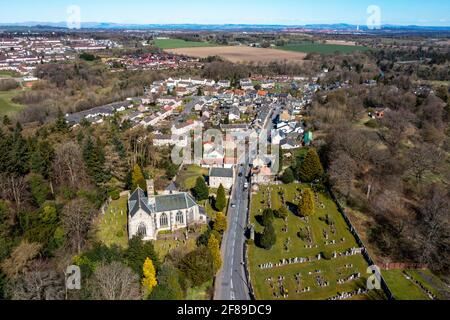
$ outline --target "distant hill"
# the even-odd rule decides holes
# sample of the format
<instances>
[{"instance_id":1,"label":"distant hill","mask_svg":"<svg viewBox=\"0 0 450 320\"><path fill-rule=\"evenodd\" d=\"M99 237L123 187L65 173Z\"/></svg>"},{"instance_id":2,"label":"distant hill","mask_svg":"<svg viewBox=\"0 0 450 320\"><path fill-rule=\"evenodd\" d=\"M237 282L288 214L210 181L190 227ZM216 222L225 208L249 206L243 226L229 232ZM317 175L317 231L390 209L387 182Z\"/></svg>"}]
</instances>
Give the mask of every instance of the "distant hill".
<instances>
[{"instance_id":1,"label":"distant hill","mask_svg":"<svg viewBox=\"0 0 450 320\"><path fill-rule=\"evenodd\" d=\"M85 22L81 24L81 29L129 30L187 30L214 31L280 31L288 29L302 29L347 31L352 30L369 31L368 27L364 25L359 26L345 23L337 24L320 24L298 25L270 25L248 24L126 24L102 22ZM412 25L408 26L392 25L383 25L379 32L383 32L392 31L396 32L403 31L424 32L431 31L436 32L443 31L450 32L450 26L420 26ZM0 27L4 29L17 28L48 28L67 29L66 22L22 22L20 23L0 23Z\"/></svg>"}]
</instances>

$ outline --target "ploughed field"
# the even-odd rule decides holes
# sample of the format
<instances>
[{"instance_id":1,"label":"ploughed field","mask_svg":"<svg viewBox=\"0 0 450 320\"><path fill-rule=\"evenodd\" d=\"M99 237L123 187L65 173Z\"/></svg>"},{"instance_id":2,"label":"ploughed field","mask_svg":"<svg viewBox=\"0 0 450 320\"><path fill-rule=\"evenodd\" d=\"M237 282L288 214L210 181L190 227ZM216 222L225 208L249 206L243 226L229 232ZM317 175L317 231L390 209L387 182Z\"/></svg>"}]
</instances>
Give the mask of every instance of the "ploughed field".
<instances>
[{"instance_id":1,"label":"ploughed field","mask_svg":"<svg viewBox=\"0 0 450 320\"><path fill-rule=\"evenodd\" d=\"M255 225L257 245L259 235L265 229L260 223L259 216L265 208L269 207L269 197L272 209L279 209L283 203L283 198L289 209L287 224L281 219L275 218L273 223L277 237L275 246L268 250L259 247L253 243L249 245L249 255L250 277L257 299L292 300L323 300L332 298L342 294L352 293L349 299L365 300L370 299L386 299L382 290L373 290L367 291L368 265L361 253L351 254L343 254L358 246L348 227L333 201L326 193L316 193L315 215L310 217L306 220L299 217L296 208L301 191L306 186L297 184L278 186L262 187L260 191L253 195L251 207L251 222ZM327 253L327 258L316 259L321 252ZM306 262L298 263L299 258L310 259ZM298 234L300 230L307 236L300 238ZM328 223L323 219L328 215Z\"/></svg>"},{"instance_id":2,"label":"ploughed field","mask_svg":"<svg viewBox=\"0 0 450 320\"><path fill-rule=\"evenodd\" d=\"M302 63L307 55L301 52L288 51L275 49L257 48L246 46L221 46L219 47L196 47L184 48L166 49L166 51L174 54L183 55L199 58L205 58L211 56L219 56L234 63L251 62L269 63L275 61L287 61L297 63Z\"/></svg>"}]
</instances>

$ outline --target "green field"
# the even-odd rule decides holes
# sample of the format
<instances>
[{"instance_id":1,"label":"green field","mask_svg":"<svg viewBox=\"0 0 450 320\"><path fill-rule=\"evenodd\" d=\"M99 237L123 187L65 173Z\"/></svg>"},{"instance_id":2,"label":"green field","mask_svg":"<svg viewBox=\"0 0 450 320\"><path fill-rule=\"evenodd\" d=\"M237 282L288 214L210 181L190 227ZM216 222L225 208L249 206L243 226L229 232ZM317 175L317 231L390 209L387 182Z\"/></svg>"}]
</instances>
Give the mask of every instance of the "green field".
<instances>
[{"instance_id":1,"label":"green field","mask_svg":"<svg viewBox=\"0 0 450 320\"><path fill-rule=\"evenodd\" d=\"M265 263L279 263L281 259L300 258L316 258L320 252L336 252L340 253L357 246L356 242L332 199L326 195L320 193L315 216L311 217L308 224L292 212L289 213L287 224L288 228L287 232L281 231L285 227L284 220L274 219L274 225L277 236L277 243L270 251L260 248L253 244L249 245L249 260L251 279L257 299L275 299L274 293L280 293L277 283L278 276L285 277L284 284L289 293L288 299L297 300L324 300L345 292L350 292L360 289L365 289L367 280L366 273L368 265L362 255L346 256L330 260L323 259L301 264L295 264L263 270L258 266ZM270 196L273 210L282 206L280 192L283 189L286 203L296 204L296 197L304 186L295 184L280 186L271 186ZM256 217L261 213L263 209L268 207L269 192L267 187L262 187L260 191L252 197L251 219L256 228L256 233L262 232L263 228ZM309 225L314 246L310 249L304 248L308 243L300 239L297 234L301 228L306 228ZM353 299L383 299L385 294L381 291L373 290L366 295L354 296ZM318 219L328 214L335 224L335 234L332 233L330 226ZM346 278L356 273L361 273L361 278L339 285L336 280ZM316 276L321 276L325 281L329 282L329 286L325 287L317 286ZM325 245L324 230L328 233L329 241L336 240L336 245ZM268 278L274 278L275 289L271 289ZM302 276L298 287L295 277L298 273ZM311 292L299 292L307 287L311 287ZM325 209L321 208L319 204L325 204ZM291 243L286 246L288 237ZM320 273L314 273L320 269Z\"/></svg>"},{"instance_id":2,"label":"green field","mask_svg":"<svg viewBox=\"0 0 450 320\"><path fill-rule=\"evenodd\" d=\"M429 300L429 297L417 286L406 278L403 273L403 270L382 270L382 275L396 300Z\"/></svg>"},{"instance_id":3,"label":"green field","mask_svg":"<svg viewBox=\"0 0 450 320\"><path fill-rule=\"evenodd\" d=\"M165 49L189 48L192 47L207 47L216 46L216 44L209 42L205 42L187 41L179 39L156 39L155 41L154 39L154 44L159 48L164 50Z\"/></svg>"},{"instance_id":4,"label":"green field","mask_svg":"<svg viewBox=\"0 0 450 320\"><path fill-rule=\"evenodd\" d=\"M8 70L0 70L0 78L5 77L7 78L12 77L19 77L20 75L20 74L14 71Z\"/></svg>"},{"instance_id":5,"label":"green field","mask_svg":"<svg viewBox=\"0 0 450 320\"><path fill-rule=\"evenodd\" d=\"M16 103L12 102L12 98L20 92L22 90L12 90L10 91L0 91L0 115L2 118L5 114L6 115L10 116L20 111L24 108L24 106Z\"/></svg>"},{"instance_id":6,"label":"green field","mask_svg":"<svg viewBox=\"0 0 450 320\"><path fill-rule=\"evenodd\" d=\"M309 42L300 42L302 43L290 44L276 48L283 50L299 52L309 53L332 54L336 52L343 53L351 53L361 51L365 51L369 50L369 48L361 46L342 45L332 44L328 44Z\"/></svg>"},{"instance_id":7,"label":"green field","mask_svg":"<svg viewBox=\"0 0 450 320\"><path fill-rule=\"evenodd\" d=\"M180 189L184 191L188 191L192 189L195 186L197 178L203 176L207 176L209 173L208 169L203 168L195 165L185 165L180 171L176 179L176 184Z\"/></svg>"},{"instance_id":8,"label":"green field","mask_svg":"<svg viewBox=\"0 0 450 320\"><path fill-rule=\"evenodd\" d=\"M112 201L105 213L105 215L100 214L96 222L96 236L97 240L108 246L115 244L125 248L128 246L127 223L127 202L128 198L126 196L121 198L118 200Z\"/></svg>"}]
</instances>

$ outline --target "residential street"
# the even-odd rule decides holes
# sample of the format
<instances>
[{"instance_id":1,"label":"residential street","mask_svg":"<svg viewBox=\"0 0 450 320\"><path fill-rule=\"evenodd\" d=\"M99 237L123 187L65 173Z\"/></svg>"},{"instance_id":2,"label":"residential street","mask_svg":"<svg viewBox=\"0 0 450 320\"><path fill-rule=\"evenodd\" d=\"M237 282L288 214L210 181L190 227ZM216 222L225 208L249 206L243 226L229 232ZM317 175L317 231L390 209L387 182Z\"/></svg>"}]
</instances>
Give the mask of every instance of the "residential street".
<instances>
[{"instance_id":1,"label":"residential street","mask_svg":"<svg viewBox=\"0 0 450 320\"><path fill-rule=\"evenodd\" d=\"M238 167L235 184L233 188L228 215L228 229L224 236L222 248L223 266L216 279L215 294L215 300L250 300L248 281L244 269L244 258L245 231L247 224L247 218L249 203L249 189L244 190L244 186L249 169L249 161L247 160L244 165ZM243 173L241 177L238 176L239 171Z\"/></svg>"}]
</instances>

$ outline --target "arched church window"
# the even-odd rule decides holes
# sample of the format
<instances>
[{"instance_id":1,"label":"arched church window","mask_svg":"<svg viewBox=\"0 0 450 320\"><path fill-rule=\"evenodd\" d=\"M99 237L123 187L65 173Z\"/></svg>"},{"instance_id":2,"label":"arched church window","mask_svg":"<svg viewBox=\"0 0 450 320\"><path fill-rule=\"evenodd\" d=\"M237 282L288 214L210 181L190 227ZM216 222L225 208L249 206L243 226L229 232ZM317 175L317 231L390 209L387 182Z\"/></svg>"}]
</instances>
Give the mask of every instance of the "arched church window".
<instances>
[{"instance_id":1,"label":"arched church window","mask_svg":"<svg viewBox=\"0 0 450 320\"><path fill-rule=\"evenodd\" d=\"M166 213L163 213L160 217L160 226L161 228L165 228L169 226L168 217Z\"/></svg>"},{"instance_id":2,"label":"arched church window","mask_svg":"<svg viewBox=\"0 0 450 320\"><path fill-rule=\"evenodd\" d=\"M176 222L179 224L184 224L184 216L182 212L180 211L179 211L176 216Z\"/></svg>"},{"instance_id":3,"label":"arched church window","mask_svg":"<svg viewBox=\"0 0 450 320\"><path fill-rule=\"evenodd\" d=\"M142 237L146 237L147 235L147 229L144 223L141 223L138 228L138 236Z\"/></svg>"}]
</instances>

